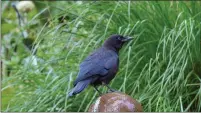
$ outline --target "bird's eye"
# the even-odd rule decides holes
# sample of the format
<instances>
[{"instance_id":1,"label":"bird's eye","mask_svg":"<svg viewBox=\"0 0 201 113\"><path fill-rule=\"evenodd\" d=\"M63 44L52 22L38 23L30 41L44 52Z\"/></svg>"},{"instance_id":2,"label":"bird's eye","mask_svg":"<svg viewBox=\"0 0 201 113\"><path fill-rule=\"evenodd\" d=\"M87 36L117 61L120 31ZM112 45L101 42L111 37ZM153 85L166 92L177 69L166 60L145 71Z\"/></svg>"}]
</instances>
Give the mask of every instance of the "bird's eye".
<instances>
[{"instance_id":1,"label":"bird's eye","mask_svg":"<svg viewBox=\"0 0 201 113\"><path fill-rule=\"evenodd\" d=\"M121 40L121 37L116 38L119 40Z\"/></svg>"}]
</instances>

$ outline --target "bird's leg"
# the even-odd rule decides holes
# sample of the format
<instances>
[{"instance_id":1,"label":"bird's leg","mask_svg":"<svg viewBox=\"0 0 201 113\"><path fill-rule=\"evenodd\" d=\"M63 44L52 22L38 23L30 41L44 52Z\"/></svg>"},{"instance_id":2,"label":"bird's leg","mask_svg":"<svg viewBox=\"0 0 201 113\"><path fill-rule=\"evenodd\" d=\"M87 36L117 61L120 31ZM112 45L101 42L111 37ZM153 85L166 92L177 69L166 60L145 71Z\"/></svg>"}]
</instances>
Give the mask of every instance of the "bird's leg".
<instances>
[{"instance_id":1,"label":"bird's leg","mask_svg":"<svg viewBox=\"0 0 201 113\"><path fill-rule=\"evenodd\" d=\"M108 84L103 84L112 92L118 92L118 91L111 88Z\"/></svg>"},{"instance_id":2,"label":"bird's leg","mask_svg":"<svg viewBox=\"0 0 201 113\"><path fill-rule=\"evenodd\" d=\"M102 94L95 85L94 88L99 94L101 97Z\"/></svg>"}]
</instances>

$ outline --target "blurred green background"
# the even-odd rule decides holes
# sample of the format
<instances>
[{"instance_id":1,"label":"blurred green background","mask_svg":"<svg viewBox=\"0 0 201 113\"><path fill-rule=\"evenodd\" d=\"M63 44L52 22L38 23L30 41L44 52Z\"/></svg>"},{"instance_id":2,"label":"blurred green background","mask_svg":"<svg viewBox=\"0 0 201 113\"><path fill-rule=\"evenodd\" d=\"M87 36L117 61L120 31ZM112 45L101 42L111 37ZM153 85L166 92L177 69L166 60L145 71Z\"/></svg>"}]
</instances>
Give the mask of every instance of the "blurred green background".
<instances>
[{"instance_id":1,"label":"blurred green background","mask_svg":"<svg viewBox=\"0 0 201 113\"><path fill-rule=\"evenodd\" d=\"M90 105L94 102L98 95L91 86L77 96L72 98L67 98L67 94L72 87L78 72L79 64L90 52L99 47L110 35L115 34L127 35L135 38L135 40L125 46L120 52L120 68L118 73L114 80L110 83L112 87L129 95L136 99L142 104L144 111L151 112L175 111L179 112L186 111L201 111L201 37L201 1L162 1L158 2L154 1L121 1L117 2L97 1L79 1L75 2L57 1L37 1L33 2L34 7L26 12L21 11L20 13L25 20L24 25L20 27L16 13L14 9L11 5L15 1L2 1L1 8L1 36L2 40L1 51L1 101L1 111L18 111L29 112L33 111L42 112L50 112L87 111ZM29 35L25 38L21 32L25 32ZM101 92L105 92L106 88L100 87Z\"/></svg>"}]
</instances>

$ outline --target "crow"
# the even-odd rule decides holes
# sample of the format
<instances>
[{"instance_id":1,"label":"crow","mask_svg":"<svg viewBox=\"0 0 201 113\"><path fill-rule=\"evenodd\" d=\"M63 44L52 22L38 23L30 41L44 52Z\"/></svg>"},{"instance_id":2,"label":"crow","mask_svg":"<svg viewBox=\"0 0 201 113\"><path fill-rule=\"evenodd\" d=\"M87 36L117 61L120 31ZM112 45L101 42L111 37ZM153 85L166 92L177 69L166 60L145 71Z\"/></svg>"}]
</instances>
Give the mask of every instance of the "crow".
<instances>
[{"instance_id":1,"label":"crow","mask_svg":"<svg viewBox=\"0 0 201 113\"><path fill-rule=\"evenodd\" d=\"M114 92L116 90L114 90L108 85L109 83L115 76L118 71L119 63L119 58L118 54L124 43L129 41L133 39L134 38L125 37L121 35L115 35L117 34L110 36L104 43L101 47L96 50L85 59L80 65L80 67L78 75L75 81L74 82L74 88L70 91L68 95L69 97L77 94L84 90L88 85L92 85L99 94L101 94L101 93L97 88L96 86L101 85L105 85L110 91Z\"/></svg>"}]
</instances>

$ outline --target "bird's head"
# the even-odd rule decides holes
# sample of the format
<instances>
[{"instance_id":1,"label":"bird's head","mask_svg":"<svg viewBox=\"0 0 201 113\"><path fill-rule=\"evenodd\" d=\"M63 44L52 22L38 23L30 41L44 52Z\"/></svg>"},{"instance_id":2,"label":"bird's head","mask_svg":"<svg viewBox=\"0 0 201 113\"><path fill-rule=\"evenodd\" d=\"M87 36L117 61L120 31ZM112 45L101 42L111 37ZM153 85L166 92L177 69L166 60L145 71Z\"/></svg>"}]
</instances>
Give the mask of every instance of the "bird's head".
<instances>
[{"instance_id":1,"label":"bird's head","mask_svg":"<svg viewBox=\"0 0 201 113\"><path fill-rule=\"evenodd\" d=\"M125 43L133 39L134 38L126 37L128 36L117 35L113 35L111 36L104 42L103 46L109 49L111 49L118 52L122 47L124 43Z\"/></svg>"}]
</instances>

